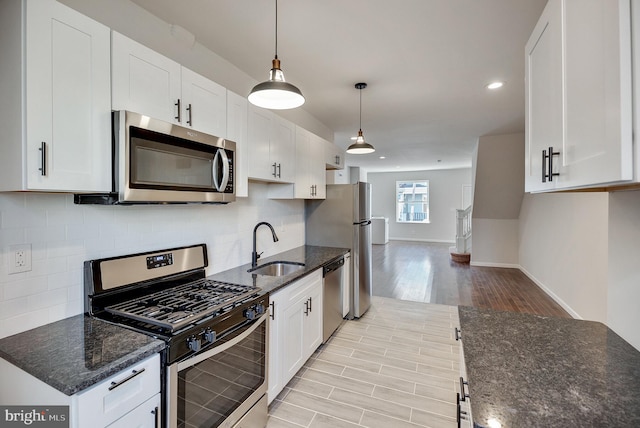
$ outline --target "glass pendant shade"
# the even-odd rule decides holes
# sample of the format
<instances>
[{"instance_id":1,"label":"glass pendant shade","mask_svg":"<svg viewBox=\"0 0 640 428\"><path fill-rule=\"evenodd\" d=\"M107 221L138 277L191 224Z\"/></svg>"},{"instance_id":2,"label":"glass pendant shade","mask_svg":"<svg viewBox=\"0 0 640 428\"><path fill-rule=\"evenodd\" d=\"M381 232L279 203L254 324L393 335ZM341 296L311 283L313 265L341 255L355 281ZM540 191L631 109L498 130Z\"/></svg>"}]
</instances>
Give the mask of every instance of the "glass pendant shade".
<instances>
[{"instance_id":1,"label":"glass pendant shade","mask_svg":"<svg viewBox=\"0 0 640 428\"><path fill-rule=\"evenodd\" d=\"M289 109L298 107L305 103L305 99L300 90L295 86L285 81L283 72L280 68L280 62L276 57L273 61L273 67L270 72L269 80L256 85L252 90L248 97L249 102L259 107L270 109Z\"/></svg>"}]
</instances>

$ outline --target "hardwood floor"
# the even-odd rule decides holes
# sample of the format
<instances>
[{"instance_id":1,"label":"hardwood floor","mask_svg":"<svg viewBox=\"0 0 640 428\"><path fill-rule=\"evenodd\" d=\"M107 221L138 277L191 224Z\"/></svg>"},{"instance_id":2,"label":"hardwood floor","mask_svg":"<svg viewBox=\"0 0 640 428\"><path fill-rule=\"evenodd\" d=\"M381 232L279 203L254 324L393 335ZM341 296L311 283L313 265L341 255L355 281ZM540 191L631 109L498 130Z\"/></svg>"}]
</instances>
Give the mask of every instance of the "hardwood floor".
<instances>
[{"instance_id":1,"label":"hardwood floor","mask_svg":"<svg viewBox=\"0 0 640 428\"><path fill-rule=\"evenodd\" d=\"M449 244L428 243L405 241L390 241L385 245L373 245L372 255L373 267L373 295L411 301L451 305L463 305L560 317L571 317L568 313L518 269L478 267L452 262L449 255Z\"/></svg>"}]
</instances>

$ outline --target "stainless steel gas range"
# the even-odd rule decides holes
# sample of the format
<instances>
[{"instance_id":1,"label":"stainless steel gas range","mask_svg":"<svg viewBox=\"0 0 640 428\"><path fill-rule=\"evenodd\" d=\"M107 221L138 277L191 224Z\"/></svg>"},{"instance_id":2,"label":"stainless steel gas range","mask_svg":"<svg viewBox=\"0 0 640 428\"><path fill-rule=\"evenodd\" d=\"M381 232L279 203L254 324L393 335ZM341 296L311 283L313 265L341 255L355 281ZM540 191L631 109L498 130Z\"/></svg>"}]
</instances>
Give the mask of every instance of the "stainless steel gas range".
<instances>
[{"instance_id":1,"label":"stainless steel gas range","mask_svg":"<svg viewBox=\"0 0 640 428\"><path fill-rule=\"evenodd\" d=\"M163 355L162 390L164 399L163 425L169 428L188 427L265 427L267 418L266 375L268 346L267 341L267 309L269 305L269 296L256 287L213 281L205 278L205 268L208 264L206 244L86 261L85 270L86 311L93 316L164 340L167 345Z\"/></svg>"}]
</instances>

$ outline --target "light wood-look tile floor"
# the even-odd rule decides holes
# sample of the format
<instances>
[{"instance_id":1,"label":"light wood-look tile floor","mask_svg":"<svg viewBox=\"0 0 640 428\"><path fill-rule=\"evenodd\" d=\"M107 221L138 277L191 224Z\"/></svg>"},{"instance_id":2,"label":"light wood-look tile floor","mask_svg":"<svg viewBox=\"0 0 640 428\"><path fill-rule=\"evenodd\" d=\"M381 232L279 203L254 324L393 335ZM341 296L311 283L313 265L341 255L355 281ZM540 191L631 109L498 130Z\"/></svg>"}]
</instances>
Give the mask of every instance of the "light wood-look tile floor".
<instances>
[{"instance_id":1,"label":"light wood-look tile floor","mask_svg":"<svg viewBox=\"0 0 640 428\"><path fill-rule=\"evenodd\" d=\"M353 428L360 427L383 428L423 427L444 428L456 426L456 412L455 397L459 375L459 346L453 337L453 328L458 325L457 306L406 301L374 296L372 306L361 319L344 322L328 342L321 346L270 406L268 428L308 427L313 428Z\"/></svg>"}]
</instances>

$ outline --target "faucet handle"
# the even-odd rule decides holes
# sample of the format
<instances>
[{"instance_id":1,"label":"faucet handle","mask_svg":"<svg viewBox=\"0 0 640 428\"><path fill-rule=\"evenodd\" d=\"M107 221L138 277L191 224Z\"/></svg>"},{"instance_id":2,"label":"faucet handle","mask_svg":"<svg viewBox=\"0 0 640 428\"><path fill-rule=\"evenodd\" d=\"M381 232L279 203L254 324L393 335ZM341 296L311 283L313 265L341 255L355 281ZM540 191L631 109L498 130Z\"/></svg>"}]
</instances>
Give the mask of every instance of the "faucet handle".
<instances>
[{"instance_id":1,"label":"faucet handle","mask_svg":"<svg viewBox=\"0 0 640 428\"><path fill-rule=\"evenodd\" d=\"M259 252L261 253L257 253L256 256L256 260L260 258L263 253L264 252Z\"/></svg>"}]
</instances>

